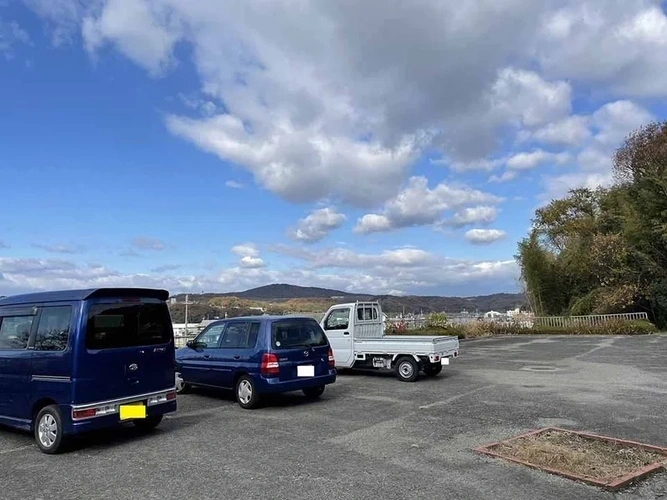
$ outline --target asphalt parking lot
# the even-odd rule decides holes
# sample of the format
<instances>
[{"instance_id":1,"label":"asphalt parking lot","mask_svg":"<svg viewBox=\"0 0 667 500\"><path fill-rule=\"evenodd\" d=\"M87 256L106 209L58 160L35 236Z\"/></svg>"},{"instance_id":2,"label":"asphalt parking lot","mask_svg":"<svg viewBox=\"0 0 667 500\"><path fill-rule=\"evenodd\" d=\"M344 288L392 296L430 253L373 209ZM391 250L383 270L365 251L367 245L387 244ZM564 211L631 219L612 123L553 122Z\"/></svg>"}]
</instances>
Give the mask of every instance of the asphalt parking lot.
<instances>
[{"instance_id":1,"label":"asphalt parking lot","mask_svg":"<svg viewBox=\"0 0 667 500\"><path fill-rule=\"evenodd\" d=\"M461 357L434 379L421 379L415 383L402 383L390 375L341 373L336 384L328 387L321 400L307 404L299 394L279 397L257 411L243 411L228 393L196 392L179 398L179 410L150 435L138 435L133 428L94 436L81 442L65 455L49 456L39 453L30 436L6 430L0 431L0 499L65 499L217 499L316 498L339 499L381 498L404 499L546 499L667 498L667 474L661 473L617 494L475 454L471 448L543 426L552 425L667 446L667 376L667 335L629 338L579 337L502 338L462 342Z\"/></svg>"}]
</instances>

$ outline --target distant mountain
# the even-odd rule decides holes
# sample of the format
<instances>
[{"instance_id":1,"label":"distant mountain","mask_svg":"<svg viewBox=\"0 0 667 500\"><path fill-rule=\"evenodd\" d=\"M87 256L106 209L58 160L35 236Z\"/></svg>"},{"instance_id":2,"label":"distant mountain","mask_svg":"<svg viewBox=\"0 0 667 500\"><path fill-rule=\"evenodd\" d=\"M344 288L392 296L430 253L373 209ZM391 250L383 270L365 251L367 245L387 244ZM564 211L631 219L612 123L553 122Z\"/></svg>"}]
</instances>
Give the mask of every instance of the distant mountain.
<instances>
[{"instance_id":1,"label":"distant mountain","mask_svg":"<svg viewBox=\"0 0 667 500\"><path fill-rule=\"evenodd\" d=\"M243 291L244 292L220 294L224 296L234 296L239 298L259 300L281 300L304 299L328 299L334 297L354 297L357 295L342 291L315 287L304 287L288 284L272 284Z\"/></svg>"},{"instance_id":2,"label":"distant mountain","mask_svg":"<svg viewBox=\"0 0 667 500\"><path fill-rule=\"evenodd\" d=\"M379 300L384 311L388 313L412 313L447 312L451 313L466 310L471 313L476 311L483 312L494 310L501 312L520 306L526 306L525 296L521 294L501 293L483 296L465 297L376 295L359 293L359 294L330 289L314 287L304 287L282 283L263 286L239 292L221 293L190 294L190 301L206 301L218 297L235 297L246 300L267 302L306 301L314 301L331 304L343 301L368 300ZM174 297L180 302L184 300L184 294L180 294Z\"/></svg>"}]
</instances>

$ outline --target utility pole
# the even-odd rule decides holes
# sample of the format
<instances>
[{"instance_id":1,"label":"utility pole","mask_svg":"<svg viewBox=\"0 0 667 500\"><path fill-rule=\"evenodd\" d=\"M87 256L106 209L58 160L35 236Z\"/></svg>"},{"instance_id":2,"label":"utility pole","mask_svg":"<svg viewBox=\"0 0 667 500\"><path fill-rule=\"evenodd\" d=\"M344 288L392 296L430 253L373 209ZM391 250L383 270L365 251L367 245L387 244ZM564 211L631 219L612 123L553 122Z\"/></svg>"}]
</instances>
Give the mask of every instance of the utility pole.
<instances>
[{"instance_id":1,"label":"utility pole","mask_svg":"<svg viewBox=\"0 0 667 500\"><path fill-rule=\"evenodd\" d=\"M185 329L184 333L187 338L188 332L188 308L189 302L188 300L189 296L187 293L185 296Z\"/></svg>"}]
</instances>

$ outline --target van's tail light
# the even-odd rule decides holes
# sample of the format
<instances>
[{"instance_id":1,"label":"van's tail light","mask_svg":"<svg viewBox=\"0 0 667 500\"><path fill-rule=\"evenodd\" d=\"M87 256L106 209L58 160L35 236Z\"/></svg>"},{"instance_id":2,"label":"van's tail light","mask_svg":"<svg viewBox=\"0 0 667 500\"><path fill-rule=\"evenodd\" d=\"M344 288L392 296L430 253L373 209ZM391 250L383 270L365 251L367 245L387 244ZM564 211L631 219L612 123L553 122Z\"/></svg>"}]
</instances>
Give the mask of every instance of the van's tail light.
<instances>
[{"instance_id":1,"label":"van's tail light","mask_svg":"<svg viewBox=\"0 0 667 500\"><path fill-rule=\"evenodd\" d=\"M335 360L332 349L330 348L329 347L328 354L328 362L329 368L335 368Z\"/></svg>"},{"instance_id":2,"label":"van's tail light","mask_svg":"<svg viewBox=\"0 0 667 500\"><path fill-rule=\"evenodd\" d=\"M75 419L81 419L95 417L97 413L97 412L96 408L91 408L89 409L77 410L73 410L72 413L72 418Z\"/></svg>"},{"instance_id":3,"label":"van's tail light","mask_svg":"<svg viewBox=\"0 0 667 500\"><path fill-rule=\"evenodd\" d=\"M273 353L264 353L262 356L260 373L264 376L275 376L279 375L279 366L278 357Z\"/></svg>"}]
</instances>

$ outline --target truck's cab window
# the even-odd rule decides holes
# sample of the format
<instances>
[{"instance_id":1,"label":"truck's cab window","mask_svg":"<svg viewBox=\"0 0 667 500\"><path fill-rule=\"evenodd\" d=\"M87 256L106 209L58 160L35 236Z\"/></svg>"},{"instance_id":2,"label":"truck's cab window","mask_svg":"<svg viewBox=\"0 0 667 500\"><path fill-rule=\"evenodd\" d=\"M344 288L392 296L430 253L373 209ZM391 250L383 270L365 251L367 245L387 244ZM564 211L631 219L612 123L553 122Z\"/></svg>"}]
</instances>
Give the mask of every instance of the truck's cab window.
<instances>
[{"instance_id":1,"label":"truck's cab window","mask_svg":"<svg viewBox=\"0 0 667 500\"><path fill-rule=\"evenodd\" d=\"M325 322L325 329L328 330L347 329L349 326L349 320L350 308L333 309L328 316Z\"/></svg>"},{"instance_id":2,"label":"truck's cab window","mask_svg":"<svg viewBox=\"0 0 667 500\"><path fill-rule=\"evenodd\" d=\"M366 306L357 308L357 319L361 321L370 321L378 319L378 313L377 308L370 306Z\"/></svg>"}]
</instances>

